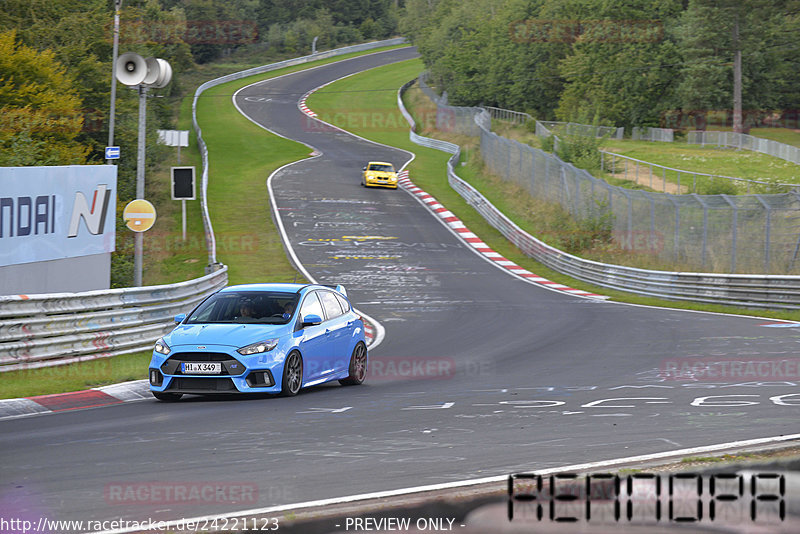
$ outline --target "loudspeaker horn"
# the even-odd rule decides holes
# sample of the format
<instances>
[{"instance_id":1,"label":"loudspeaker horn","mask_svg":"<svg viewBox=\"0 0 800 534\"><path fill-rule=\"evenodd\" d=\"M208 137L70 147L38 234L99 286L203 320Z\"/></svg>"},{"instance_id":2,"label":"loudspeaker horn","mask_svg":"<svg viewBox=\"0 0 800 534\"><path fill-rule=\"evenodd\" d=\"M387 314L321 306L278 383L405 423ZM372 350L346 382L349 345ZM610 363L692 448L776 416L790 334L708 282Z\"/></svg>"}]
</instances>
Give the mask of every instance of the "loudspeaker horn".
<instances>
[{"instance_id":1,"label":"loudspeaker horn","mask_svg":"<svg viewBox=\"0 0 800 534\"><path fill-rule=\"evenodd\" d=\"M158 57L157 61L159 65L159 75L153 85L154 88L163 88L170 83L172 76L172 69L170 63L163 59L159 58Z\"/></svg>"},{"instance_id":2,"label":"loudspeaker horn","mask_svg":"<svg viewBox=\"0 0 800 534\"><path fill-rule=\"evenodd\" d=\"M119 56L115 68L116 79L125 85L134 86L141 84L148 72L147 63L140 55L129 52Z\"/></svg>"},{"instance_id":3,"label":"loudspeaker horn","mask_svg":"<svg viewBox=\"0 0 800 534\"><path fill-rule=\"evenodd\" d=\"M160 66L157 59L153 57L149 57L145 59L147 72L145 77L141 83L148 86L152 86L159 76L160 72Z\"/></svg>"}]
</instances>

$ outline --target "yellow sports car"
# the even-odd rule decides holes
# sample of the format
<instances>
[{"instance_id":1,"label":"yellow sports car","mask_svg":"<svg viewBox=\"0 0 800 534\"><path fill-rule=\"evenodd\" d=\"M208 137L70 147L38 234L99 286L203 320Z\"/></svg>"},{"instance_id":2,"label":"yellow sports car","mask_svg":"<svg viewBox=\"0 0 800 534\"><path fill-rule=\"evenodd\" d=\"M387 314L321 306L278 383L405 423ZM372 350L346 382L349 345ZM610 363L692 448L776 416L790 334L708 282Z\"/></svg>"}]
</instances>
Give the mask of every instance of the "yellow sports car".
<instances>
[{"instance_id":1,"label":"yellow sports car","mask_svg":"<svg viewBox=\"0 0 800 534\"><path fill-rule=\"evenodd\" d=\"M397 174L392 164L385 162L369 162L362 170L361 186L379 186L397 189Z\"/></svg>"}]
</instances>

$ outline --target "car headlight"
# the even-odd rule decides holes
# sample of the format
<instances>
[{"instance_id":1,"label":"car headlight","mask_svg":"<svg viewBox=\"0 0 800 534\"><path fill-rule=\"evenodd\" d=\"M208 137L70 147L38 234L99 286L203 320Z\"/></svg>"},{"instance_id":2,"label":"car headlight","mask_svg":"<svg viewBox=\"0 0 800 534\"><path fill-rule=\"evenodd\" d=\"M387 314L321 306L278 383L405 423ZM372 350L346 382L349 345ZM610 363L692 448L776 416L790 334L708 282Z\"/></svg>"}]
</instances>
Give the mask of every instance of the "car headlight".
<instances>
[{"instance_id":1,"label":"car headlight","mask_svg":"<svg viewBox=\"0 0 800 534\"><path fill-rule=\"evenodd\" d=\"M171 350L162 337L155 342L154 351L160 354L166 355L170 353Z\"/></svg>"},{"instance_id":2,"label":"car headlight","mask_svg":"<svg viewBox=\"0 0 800 534\"><path fill-rule=\"evenodd\" d=\"M271 340L262 341L237 349L237 352L243 355L249 355L267 352L270 351L276 347L278 343L278 339L269 339Z\"/></svg>"}]
</instances>

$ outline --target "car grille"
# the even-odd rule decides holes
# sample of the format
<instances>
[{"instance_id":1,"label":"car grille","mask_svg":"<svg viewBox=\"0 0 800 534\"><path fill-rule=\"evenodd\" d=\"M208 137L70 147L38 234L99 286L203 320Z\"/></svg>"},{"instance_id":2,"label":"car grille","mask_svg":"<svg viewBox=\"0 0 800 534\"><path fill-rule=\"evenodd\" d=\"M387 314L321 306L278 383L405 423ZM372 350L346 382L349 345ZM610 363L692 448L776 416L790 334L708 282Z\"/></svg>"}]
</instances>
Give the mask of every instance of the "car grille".
<instances>
[{"instance_id":1,"label":"car grille","mask_svg":"<svg viewBox=\"0 0 800 534\"><path fill-rule=\"evenodd\" d=\"M181 362L222 362L222 369L220 375L239 375L245 372L246 368L240 361L225 353L201 352L182 352L171 355L161 366L161 371L166 375L177 375L182 374L181 369Z\"/></svg>"},{"instance_id":2,"label":"car grille","mask_svg":"<svg viewBox=\"0 0 800 534\"><path fill-rule=\"evenodd\" d=\"M166 391L199 392L234 392L238 391L230 378L207 378L185 377L176 377L171 383Z\"/></svg>"},{"instance_id":3,"label":"car grille","mask_svg":"<svg viewBox=\"0 0 800 534\"><path fill-rule=\"evenodd\" d=\"M230 354L209 352L179 352L169 358L169 359L179 361L204 362L213 362L231 360Z\"/></svg>"}]
</instances>

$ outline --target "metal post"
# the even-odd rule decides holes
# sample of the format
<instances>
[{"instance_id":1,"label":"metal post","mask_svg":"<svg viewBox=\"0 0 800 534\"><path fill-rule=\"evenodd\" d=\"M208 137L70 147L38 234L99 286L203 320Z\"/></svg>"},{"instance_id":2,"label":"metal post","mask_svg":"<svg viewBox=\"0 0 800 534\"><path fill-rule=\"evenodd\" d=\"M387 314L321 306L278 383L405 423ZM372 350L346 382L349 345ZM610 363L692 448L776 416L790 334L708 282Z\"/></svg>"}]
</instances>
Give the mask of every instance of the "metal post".
<instances>
[{"instance_id":1,"label":"metal post","mask_svg":"<svg viewBox=\"0 0 800 534\"><path fill-rule=\"evenodd\" d=\"M509 181L511 177L511 148L508 143L507 140L504 144L504 145L507 151L507 155L506 176L506 180Z\"/></svg>"},{"instance_id":2,"label":"metal post","mask_svg":"<svg viewBox=\"0 0 800 534\"><path fill-rule=\"evenodd\" d=\"M113 146L114 142L115 116L116 90L116 86L117 82L115 69L118 56L119 28L120 14L122 0L116 0L114 21L113 40L112 63L111 88L109 122L109 127L108 146Z\"/></svg>"},{"instance_id":3,"label":"metal post","mask_svg":"<svg viewBox=\"0 0 800 534\"><path fill-rule=\"evenodd\" d=\"M545 198L549 198L549 162L550 158L547 154L545 157L544 186L543 190L544 192Z\"/></svg>"},{"instance_id":4,"label":"metal post","mask_svg":"<svg viewBox=\"0 0 800 534\"><path fill-rule=\"evenodd\" d=\"M136 199L144 199L145 193L145 156L146 134L146 107L147 87L140 85L138 86L139 98L138 143L137 166ZM143 232L136 232L134 246L134 287L142 287L142 269L143 247Z\"/></svg>"},{"instance_id":5,"label":"metal post","mask_svg":"<svg viewBox=\"0 0 800 534\"><path fill-rule=\"evenodd\" d=\"M627 218L628 239L627 239L631 251L633 248L632 222L633 217L632 212L633 212L632 205L632 197L630 193L625 193L628 201Z\"/></svg>"},{"instance_id":6,"label":"metal post","mask_svg":"<svg viewBox=\"0 0 800 534\"><path fill-rule=\"evenodd\" d=\"M187 228L186 203L186 199L181 199L182 205L182 241L185 242L187 238L186 233L187 231L186 226ZM180 138L179 140L177 150L177 161L179 167L181 164L181 151Z\"/></svg>"},{"instance_id":7,"label":"metal post","mask_svg":"<svg viewBox=\"0 0 800 534\"><path fill-rule=\"evenodd\" d=\"M695 199L701 206L703 210L703 223L702 240L701 261L701 265L704 269L706 264L707 248L708 224L708 207L706 203L695 193L692 194Z\"/></svg>"},{"instance_id":8,"label":"metal post","mask_svg":"<svg viewBox=\"0 0 800 534\"><path fill-rule=\"evenodd\" d=\"M770 274L770 250L771 228L771 206L765 202L761 196L757 194L755 198L759 201L766 212L765 227L765 237L764 260L764 274Z\"/></svg>"},{"instance_id":9,"label":"metal post","mask_svg":"<svg viewBox=\"0 0 800 534\"><path fill-rule=\"evenodd\" d=\"M731 273L736 272L737 254L737 237L738 215L738 209L735 203L730 200L729 196L725 194L720 195L731 207L733 212L732 217L731 234L732 232L731 255Z\"/></svg>"}]
</instances>

